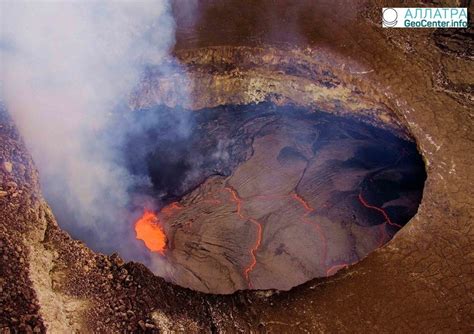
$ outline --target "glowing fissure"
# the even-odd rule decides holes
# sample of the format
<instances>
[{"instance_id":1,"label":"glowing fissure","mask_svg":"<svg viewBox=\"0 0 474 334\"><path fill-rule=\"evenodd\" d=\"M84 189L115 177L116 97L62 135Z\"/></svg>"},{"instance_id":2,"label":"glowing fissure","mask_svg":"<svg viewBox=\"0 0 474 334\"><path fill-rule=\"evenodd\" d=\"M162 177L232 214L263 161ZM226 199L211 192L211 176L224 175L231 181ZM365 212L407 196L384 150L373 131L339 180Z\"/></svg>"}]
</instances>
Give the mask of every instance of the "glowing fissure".
<instances>
[{"instance_id":1,"label":"glowing fissure","mask_svg":"<svg viewBox=\"0 0 474 334\"><path fill-rule=\"evenodd\" d=\"M292 196L295 200L301 203L306 211L311 212L315 211L313 210L315 209L311 207L309 203L298 194L296 193L295 192Z\"/></svg>"},{"instance_id":2,"label":"glowing fissure","mask_svg":"<svg viewBox=\"0 0 474 334\"><path fill-rule=\"evenodd\" d=\"M244 271L244 275L248 283L250 289L253 287L249 277L250 272L252 272L257 262L256 257L256 253L261 243L262 237L262 227L260 223L256 220L251 218L249 218L249 222L250 220L257 228L257 238L254 246L251 250L252 260L250 264L246 267Z\"/></svg>"},{"instance_id":3,"label":"glowing fissure","mask_svg":"<svg viewBox=\"0 0 474 334\"><path fill-rule=\"evenodd\" d=\"M306 223L314 226L323 246L323 254L320 260L320 264L322 268L326 267L327 247L327 240L325 235L319 224L313 222L308 219L310 214L314 212L315 210L305 199L295 192L291 197L301 204L306 212L303 216L302 220Z\"/></svg>"},{"instance_id":4,"label":"glowing fissure","mask_svg":"<svg viewBox=\"0 0 474 334\"><path fill-rule=\"evenodd\" d=\"M156 214L150 211L145 210L144 214L136 221L135 226L136 238L143 241L148 249L153 252L157 252L163 255L166 247L167 238L162 228L159 223L159 220Z\"/></svg>"},{"instance_id":5,"label":"glowing fissure","mask_svg":"<svg viewBox=\"0 0 474 334\"><path fill-rule=\"evenodd\" d=\"M381 235L379 242L379 247L383 245L387 235L385 228L385 224L387 224L401 228L402 226L393 222L392 221L384 209L372 205L367 202L364 198L361 191L358 196L359 202L365 207L369 209L375 210L381 214L382 214L385 220L384 223L380 225ZM334 265L327 269L326 276L330 276L334 274L341 269L349 267L353 263L343 263Z\"/></svg>"},{"instance_id":6,"label":"glowing fissure","mask_svg":"<svg viewBox=\"0 0 474 334\"><path fill-rule=\"evenodd\" d=\"M250 249L251 261L244 269L244 276L250 289L254 288L253 287L249 277L251 272L253 271L257 263L256 254L261 243L263 229L261 224L256 220L252 218L245 217L241 212L242 208L242 200L234 189L230 187L224 187L231 195L232 201L236 203L237 210L237 214L241 219L249 221L256 226L257 230L257 237L254 246Z\"/></svg>"},{"instance_id":7,"label":"glowing fissure","mask_svg":"<svg viewBox=\"0 0 474 334\"><path fill-rule=\"evenodd\" d=\"M167 239L162 227L158 215L146 209L144 213L135 224L136 238L143 241L145 245L150 251L164 254L166 247ZM243 275L248 284L249 288L253 288L250 276L257 263L256 255L261 244L263 232L262 224L257 220L247 216L242 212L243 200L238 194L236 190L231 187L225 187L224 189L229 192L231 201L235 203L236 207L236 213L240 219L251 222L256 228L257 234L254 245L250 248L249 252L251 259L250 263L243 269ZM326 266L327 248L328 247L325 235L319 224L310 220L308 216L316 210L302 197L298 193L293 193L289 196L301 205L305 212L302 218L303 222L310 224L314 227L322 243L323 253L320 262L322 268L326 267L326 272L326 276L331 276L341 269L348 267L351 263L340 263L327 268ZM385 210L367 203L360 191L358 198L361 204L365 207L376 211L383 215L385 219L384 224L380 225L381 231L381 236L379 242L379 246L383 245L386 237L385 224L387 224L401 228L399 224L392 222ZM172 202L161 210L159 213L165 217L169 217L179 210L184 208L177 202ZM284 198L289 195L270 195L266 196L257 196L257 198L266 199ZM203 200L213 204L220 204L220 200Z\"/></svg>"},{"instance_id":8,"label":"glowing fissure","mask_svg":"<svg viewBox=\"0 0 474 334\"><path fill-rule=\"evenodd\" d=\"M361 204L365 207L369 209L373 209L382 214L385 220L383 225L382 223L380 226L380 234L379 247L383 246L385 241L388 236L385 228L385 224L387 224L401 228L402 226L391 221L391 220L385 210L381 208L371 205L364 199L362 195L362 191L358 194L358 199Z\"/></svg>"},{"instance_id":9,"label":"glowing fissure","mask_svg":"<svg viewBox=\"0 0 474 334\"><path fill-rule=\"evenodd\" d=\"M361 191L358 196L358 198L362 205L367 208L375 210L382 214L385 219L385 223L389 224L390 225L395 226L399 228L402 228L402 226L391 221L391 220L385 210L381 208L371 205L363 198L362 193Z\"/></svg>"}]
</instances>

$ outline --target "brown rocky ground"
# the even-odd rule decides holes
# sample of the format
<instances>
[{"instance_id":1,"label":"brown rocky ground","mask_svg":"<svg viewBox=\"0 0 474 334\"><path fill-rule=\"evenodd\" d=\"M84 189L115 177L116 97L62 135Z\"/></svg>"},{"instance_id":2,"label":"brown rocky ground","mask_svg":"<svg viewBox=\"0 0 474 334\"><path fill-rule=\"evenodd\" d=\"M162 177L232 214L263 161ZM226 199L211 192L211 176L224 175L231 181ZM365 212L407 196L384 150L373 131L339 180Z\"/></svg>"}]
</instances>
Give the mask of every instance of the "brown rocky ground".
<instances>
[{"instance_id":1,"label":"brown rocky ground","mask_svg":"<svg viewBox=\"0 0 474 334\"><path fill-rule=\"evenodd\" d=\"M196 87L195 94L203 86L213 91L208 100L196 100L206 106L226 102L258 101L265 99L306 102L311 97L335 107L334 100L324 95L312 78L278 68L286 63L323 68L325 63L344 84L334 92L350 111L363 113L364 106L351 104L350 97L355 91L366 97L369 104L379 103L392 110L415 137L426 162L428 175L423 200L418 213L392 241L357 264L329 279L316 279L286 292L241 292L227 296L205 295L172 285L153 275L143 265L123 262L119 257L96 254L59 229L39 190L37 173L13 124L3 111L0 120L1 161L0 222L1 234L0 327L3 332L78 332L348 332L421 332L470 333L474 328L474 298L473 161L473 100L472 31L440 32L431 30L383 29L379 27L380 6L374 2L349 6L344 2L282 2L287 6L276 6L273 1L250 2L244 7L237 1L206 1L201 4L200 17L191 26L182 12L178 23L177 53L190 60L194 55L213 68L213 76L197 62L197 77L209 79ZM297 41L291 40L290 27L299 31L301 38ZM268 95L277 89L278 95ZM240 101L228 101L233 96Z\"/></svg>"}]
</instances>

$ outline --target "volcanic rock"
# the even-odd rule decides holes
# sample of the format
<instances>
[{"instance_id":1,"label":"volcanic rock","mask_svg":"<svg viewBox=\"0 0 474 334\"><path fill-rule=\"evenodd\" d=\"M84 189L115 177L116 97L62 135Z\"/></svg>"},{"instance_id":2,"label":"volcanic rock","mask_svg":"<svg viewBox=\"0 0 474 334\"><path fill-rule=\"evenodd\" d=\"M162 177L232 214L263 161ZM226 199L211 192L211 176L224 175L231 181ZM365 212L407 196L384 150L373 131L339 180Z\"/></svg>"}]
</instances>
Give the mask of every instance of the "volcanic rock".
<instances>
[{"instance_id":1,"label":"volcanic rock","mask_svg":"<svg viewBox=\"0 0 474 334\"><path fill-rule=\"evenodd\" d=\"M271 289L287 290L314 277L326 277L363 258L371 251L387 242L416 212L425 176L422 162L413 144L394 135L353 120L296 108L280 108L264 103L257 106L234 107L231 114L218 108L207 111L195 111L208 115L196 128L209 131L222 142L233 143L226 147L223 161L215 161L215 155L208 153L207 142L200 139L190 152L202 151L202 163L208 170L207 177L195 176L194 180L185 174L176 176L178 180L186 179L192 192L183 194L180 200L162 208L157 220L164 228L169 239L165 258L174 268L169 279L180 285L204 292L229 293L239 289ZM224 124L234 124L235 128L229 128ZM159 156L151 152L154 160Z\"/></svg>"}]
</instances>

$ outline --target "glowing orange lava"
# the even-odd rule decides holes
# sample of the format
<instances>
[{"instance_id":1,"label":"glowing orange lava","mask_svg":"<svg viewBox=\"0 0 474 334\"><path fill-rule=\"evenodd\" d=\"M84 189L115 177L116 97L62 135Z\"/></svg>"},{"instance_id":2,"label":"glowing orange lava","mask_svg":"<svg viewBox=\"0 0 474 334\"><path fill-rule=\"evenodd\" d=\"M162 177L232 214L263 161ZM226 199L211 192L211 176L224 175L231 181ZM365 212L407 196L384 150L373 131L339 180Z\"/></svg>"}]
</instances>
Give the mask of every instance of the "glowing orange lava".
<instances>
[{"instance_id":1,"label":"glowing orange lava","mask_svg":"<svg viewBox=\"0 0 474 334\"><path fill-rule=\"evenodd\" d=\"M295 192L292 196L294 199L302 204L305 210L310 212L314 211L314 208L311 207L308 202L299 195L296 193Z\"/></svg>"},{"instance_id":2,"label":"glowing orange lava","mask_svg":"<svg viewBox=\"0 0 474 334\"><path fill-rule=\"evenodd\" d=\"M245 219L242 213L241 212L241 203L242 201L235 190L232 188L228 187L224 188L231 193L232 199L236 204L237 206L237 214L241 219Z\"/></svg>"},{"instance_id":3,"label":"glowing orange lava","mask_svg":"<svg viewBox=\"0 0 474 334\"><path fill-rule=\"evenodd\" d=\"M164 232L159 224L159 220L156 214L150 211L145 210L144 214L136 221L135 226L136 238L143 241L148 249L153 252L158 252L163 254L166 246L166 236Z\"/></svg>"}]
</instances>

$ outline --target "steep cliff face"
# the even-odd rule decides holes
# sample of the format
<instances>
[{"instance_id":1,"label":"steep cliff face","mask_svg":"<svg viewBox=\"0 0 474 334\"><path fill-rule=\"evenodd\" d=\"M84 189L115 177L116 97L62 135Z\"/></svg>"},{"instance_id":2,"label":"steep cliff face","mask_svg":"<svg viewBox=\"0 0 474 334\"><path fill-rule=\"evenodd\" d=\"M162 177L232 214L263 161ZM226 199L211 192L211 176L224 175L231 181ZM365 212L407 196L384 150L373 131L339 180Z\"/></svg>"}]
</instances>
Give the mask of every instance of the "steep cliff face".
<instances>
[{"instance_id":1,"label":"steep cliff face","mask_svg":"<svg viewBox=\"0 0 474 334\"><path fill-rule=\"evenodd\" d=\"M427 332L431 331L470 332L474 326L472 302L474 269L473 195L472 118L472 54L460 46L459 39L469 41L468 34L433 33L430 29L421 31L381 29L378 22L379 6L361 3L354 9L357 20L342 24L336 30L327 28L346 4L330 1L325 6L324 16L316 23L303 15L301 19L305 39L283 46L272 39L247 39L242 31L244 25L255 37L260 26L245 20L249 14L236 11L228 20L232 23L224 35L204 14L194 28L179 32L176 54L189 70L193 86L181 85L171 74L167 77L150 77L133 98L131 104L138 107L161 103L171 106L179 104L175 94L178 89L188 89L193 98L185 105L191 109L221 105L269 101L278 105L323 106L325 110L337 114L347 113L404 137L409 133L414 136L427 167L427 178L422 202L417 214L389 243L355 265L328 279L316 279L285 292L265 291L245 291L226 296L208 295L175 286L154 275L141 264L125 263L117 256L107 256L95 253L60 229L41 195L34 165L11 121L2 109L0 120L0 160L1 297L0 328L5 331L96 332L173 332L251 332L334 332ZM209 2L202 10L207 13L219 12L220 5ZM223 5L232 10L233 1Z\"/></svg>"},{"instance_id":2,"label":"steep cliff face","mask_svg":"<svg viewBox=\"0 0 474 334\"><path fill-rule=\"evenodd\" d=\"M349 115L358 117L401 133L406 127L399 119L395 110L388 108L383 101L382 92L376 92L373 84L362 76L368 69L354 60L346 59L339 55L324 48L312 48L304 49L296 48L282 49L270 45L258 47L236 47L224 46L193 49L177 50L176 55L185 69L186 75L177 75L181 72L162 74L156 73L151 69L132 98L131 105L133 109L141 109L158 105L165 105L171 107L181 106L187 109L195 110L225 105L242 105L254 103L271 102L277 105L292 105L309 107L340 115ZM182 96L191 96L186 99Z\"/></svg>"}]
</instances>

